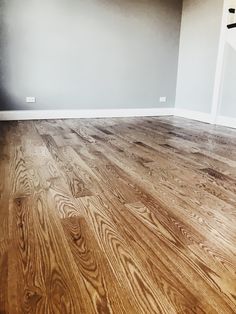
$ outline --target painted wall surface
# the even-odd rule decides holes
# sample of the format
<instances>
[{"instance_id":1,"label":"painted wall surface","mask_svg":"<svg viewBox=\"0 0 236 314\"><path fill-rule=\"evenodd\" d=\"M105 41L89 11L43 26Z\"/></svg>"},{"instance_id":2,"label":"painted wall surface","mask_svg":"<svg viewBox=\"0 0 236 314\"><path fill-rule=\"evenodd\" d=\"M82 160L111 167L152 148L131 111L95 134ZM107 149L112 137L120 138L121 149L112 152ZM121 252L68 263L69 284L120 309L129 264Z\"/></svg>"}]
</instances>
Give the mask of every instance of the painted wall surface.
<instances>
[{"instance_id":1,"label":"painted wall surface","mask_svg":"<svg viewBox=\"0 0 236 314\"><path fill-rule=\"evenodd\" d=\"M222 83L222 95L220 109L220 115L225 116L232 118L236 118L236 51L232 46L227 43L226 45L225 54L225 61L223 77Z\"/></svg>"},{"instance_id":2,"label":"painted wall surface","mask_svg":"<svg viewBox=\"0 0 236 314\"><path fill-rule=\"evenodd\" d=\"M0 36L1 53L0 64L0 90L1 96L0 109L4 110L37 109L94 109L166 107L174 106L175 99L179 42L179 36L182 6L182 1L178 0L76 0L6 0L0 2L1 31ZM25 96L34 96L38 99L36 104L25 104ZM167 103L159 103L159 96L167 96Z\"/></svg>"},{"instance_id":3,"label":"painted wall surface","mask_svg":"<svg viewBox=\"0 0 236 314\"><path fill-rule=\"evenodd\" d=\"M180 41L179 60L177 85L176 100L176 107L178 108L201 112L210 113L212 104L213 92L219 41L223 8L223 0L183 0L183 6Z\"/></svg>"}]
</instances>

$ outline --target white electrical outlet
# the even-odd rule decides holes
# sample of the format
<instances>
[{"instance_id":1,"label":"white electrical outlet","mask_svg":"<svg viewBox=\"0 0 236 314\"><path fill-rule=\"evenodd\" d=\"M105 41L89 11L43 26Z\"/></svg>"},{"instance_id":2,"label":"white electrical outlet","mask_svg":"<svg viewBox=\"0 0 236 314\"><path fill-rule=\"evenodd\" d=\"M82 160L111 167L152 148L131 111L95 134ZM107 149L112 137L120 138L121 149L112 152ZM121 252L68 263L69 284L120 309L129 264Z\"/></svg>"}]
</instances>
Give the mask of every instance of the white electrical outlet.
<instances>
[{"instance_id":1,"label":"white electrical outlet","mask_svg":"<svg viewBox=\"0 0 236 314\"><path fill-rule=\"evenodd\" d=\"M160 97L160 102L163 103L167 101L167 97L163 96L164 97Z\"/></svg>"},{"instance_id":2,"label":"white electrical outlet","mask_svg":"<svg viewBox=\"0 0 236 314\"><path fill-rule=\"evenodd\" d=\"M27 97L26 98L26 102L29 103L35 103L36 101L36 97L29 96Z\"/></svg>"}]
</instances>

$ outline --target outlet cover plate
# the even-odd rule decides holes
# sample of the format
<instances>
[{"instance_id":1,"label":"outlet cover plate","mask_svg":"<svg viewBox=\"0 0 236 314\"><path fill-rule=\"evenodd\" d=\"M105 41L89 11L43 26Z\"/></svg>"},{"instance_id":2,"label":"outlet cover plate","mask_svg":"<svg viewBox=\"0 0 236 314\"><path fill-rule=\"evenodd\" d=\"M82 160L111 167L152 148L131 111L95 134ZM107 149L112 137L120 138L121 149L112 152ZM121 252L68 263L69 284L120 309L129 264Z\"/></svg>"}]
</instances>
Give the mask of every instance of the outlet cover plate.
<instances>
[{"instance_id":1,"label":"outlet cover plate","mask_svg":"<svg viewBox=\"0 0 236 314\"><path fill-rule=\"evenodd\" d=\"M162 96L161 98L160 96L160 102L163 103L167 101L167 97L166 96Z\"/></svg>"},{"instance_id":2,"label":"outlet cover plate","mask_svg":"<svg viewBox=\"0 0 236 314\"><path fill-rule=\"evenodd\" d=\"M36 101L36 97L28 96L26 98L26 102L29 103L35 103Z\"/></svg>"}]
</instances>

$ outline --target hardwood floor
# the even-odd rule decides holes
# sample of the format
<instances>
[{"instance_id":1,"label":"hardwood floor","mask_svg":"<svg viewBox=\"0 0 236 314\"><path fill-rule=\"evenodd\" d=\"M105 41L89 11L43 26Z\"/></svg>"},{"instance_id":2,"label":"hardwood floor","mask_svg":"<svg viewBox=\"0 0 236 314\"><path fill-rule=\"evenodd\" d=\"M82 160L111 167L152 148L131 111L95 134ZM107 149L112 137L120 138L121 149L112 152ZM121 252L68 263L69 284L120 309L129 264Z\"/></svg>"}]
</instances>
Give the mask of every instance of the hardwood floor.
<instances>
[{"instance_id":1,"label":"hardwood floor","mask_svg":"<svg viewBox=\"0 0 236 314\"><path fill-rule=\"evenodd\" d=\"M143 118L60 120L13 122L0 122L0 313L61 313L65 314L116 313L168 313L218 313L223 314L236 313L236 130L201 123L173 117Z\"/></svg>"}]
</instances>

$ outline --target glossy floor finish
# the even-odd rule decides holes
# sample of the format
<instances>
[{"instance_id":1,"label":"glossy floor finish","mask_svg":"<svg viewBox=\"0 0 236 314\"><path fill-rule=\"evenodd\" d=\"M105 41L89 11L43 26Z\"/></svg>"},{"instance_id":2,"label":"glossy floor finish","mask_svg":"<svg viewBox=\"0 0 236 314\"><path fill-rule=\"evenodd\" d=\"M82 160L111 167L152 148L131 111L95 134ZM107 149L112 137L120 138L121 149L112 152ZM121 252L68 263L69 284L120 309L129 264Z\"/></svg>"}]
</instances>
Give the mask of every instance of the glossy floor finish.
<instances>
[{"instance_id":1,"label":"glossy floor finish","mask_svg":"<svg viewBox=\"0 0 236 314\"><path fill-rule=\"evenodd\" d=\"M15 122L1 122L0 127L0 280L0 313L60 313L65 314L116 313L167 313L218 313L223 314L236 313L236 130L219 127L173 117L141 118L78 120L58 120Z\"/></svg>"}]
</instances>

